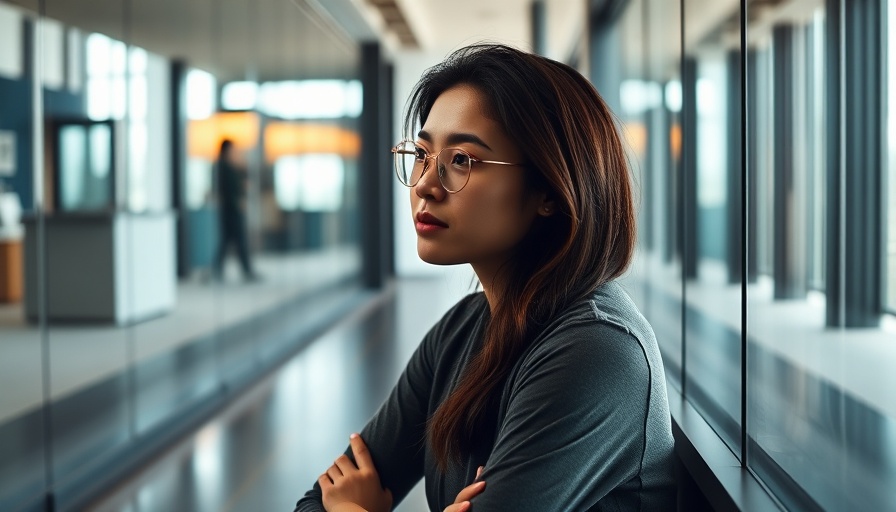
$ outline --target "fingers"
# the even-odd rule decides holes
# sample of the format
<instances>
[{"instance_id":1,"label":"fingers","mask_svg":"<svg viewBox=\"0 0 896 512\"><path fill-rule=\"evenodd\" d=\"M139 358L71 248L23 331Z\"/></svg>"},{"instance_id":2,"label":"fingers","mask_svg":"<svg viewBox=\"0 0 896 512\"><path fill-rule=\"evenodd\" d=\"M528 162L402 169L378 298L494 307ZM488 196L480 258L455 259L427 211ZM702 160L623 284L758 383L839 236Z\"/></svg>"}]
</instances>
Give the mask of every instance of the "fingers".
<instances>
[{"instance_id":1,"label":"fingers","mask_svg":"<svg viewBox=\"0 0 896 512\"><path fill-rule=\"evenodd\" d=\"M335 460L334 465L338 468L340 472L344 475L348 473L353 470L357 469L354 464L347 456L343 454Z\"/></svg>"},{"instance_id":2,"label":"fingers","mask_svg":"<svg viewBox=\"0 0 896 512\"><path fill-rule=\"evenodd\" d=\"M464 502L452 504L444 509L444 512L466 512L470 509L471 505L469 501L464 501Z\"/></svg>"},{"instance_id":3,"label":"fingers","mask_svg":"<svg viewBox=\"0 0 896 512\"><path fill-rule=\"evenodd\" d=\"M365 469L374 468L374 465L368 449L367 449L366 445L359 435L353 433L350 437L350 443L358 469Z\"/></svg>"},{"instance_id":4,"label":"fingers","mask_svg":"<svg viewBox=\"0 0 896 512\"><path fill-rule=\"evenodd\" d=\"M456 498L454 503L457 504L461 502L467 501L471 499L483 491L486 485L485 481L480 481L472 484L466 487L459 492Z\"/></svg>"},{"instance_id":5,"label":"fingers","mask_svg":"<svg viewBox=\"0 0 896 512\"><path fill-rule=\"evenodd\" d=\"M342 471L334 464L327 469L326 474L332 482L334 482L343 476Z\"/></svg>"},{"instance_id":6,"label":"fingers","mask_svg":"<svg viewBox=\"0 0 896 512\"><path fill-rule=\"evenodd\" d=\"M318 484L320 485L322 492L328 492L329 489L333 487L332 481L326 472L318 478Z\"/></svg>"},{"instance_id":7,"label":"fingers","mask_svg":"<svg viewBox=\"0 0 896 512\"><path fill-rule=\"evenodd\" d=\"M474 480L478 480L484 468L484 466L479 466L477 469L476 475L474 479Z\"/></svg>"}]
</instances>

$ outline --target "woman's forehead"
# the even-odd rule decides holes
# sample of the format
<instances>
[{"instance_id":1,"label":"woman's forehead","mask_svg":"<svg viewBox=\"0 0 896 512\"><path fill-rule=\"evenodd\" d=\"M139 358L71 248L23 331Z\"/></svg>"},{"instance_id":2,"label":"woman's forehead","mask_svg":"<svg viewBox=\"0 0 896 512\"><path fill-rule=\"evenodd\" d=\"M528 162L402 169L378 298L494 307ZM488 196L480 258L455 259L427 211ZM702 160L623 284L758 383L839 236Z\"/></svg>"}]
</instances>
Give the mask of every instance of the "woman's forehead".
<instances>
[{"instance_id":1,"label":"woman's forehead","mask_svg":"<svg viewBox=\"0 0 896 512\"><path fill-rule=\"evenodd\" d=\"M440 139L457 138L462 134L472 135L489 144L489 139L496 137L506 137L503 127L489 115L486 96L473 86L462 84L448 89L437 97L421 130L422 139L432 142L444 142Z\"/></svg>"}]
</instances>

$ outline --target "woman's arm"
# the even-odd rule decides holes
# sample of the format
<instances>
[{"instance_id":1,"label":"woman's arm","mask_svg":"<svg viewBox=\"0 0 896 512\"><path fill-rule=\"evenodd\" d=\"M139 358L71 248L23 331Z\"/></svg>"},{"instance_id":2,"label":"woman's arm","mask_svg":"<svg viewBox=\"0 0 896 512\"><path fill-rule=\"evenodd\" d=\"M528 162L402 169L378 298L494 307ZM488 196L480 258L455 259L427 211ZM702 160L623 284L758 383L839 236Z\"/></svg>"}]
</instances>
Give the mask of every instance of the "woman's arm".
<instances>
[{"instance_id":1,"label":"woman's arm","mask_svg":"<svg viewBox=\"0 0 896 512\"><path fill-rule=\"evenodd\" d=\"M357 434L351 434L350 439L350 446L356 462L352 462L346 455L340 456L328 470L318 478L318 484L321 488L323 505L330 512L356 512L360 510L371 512L389 512L392 507L392 494L388 489L384 489L365 443Z\"/></svg>"},{"instance_id":2,"label":"woman's arm","mask_svg":"<svg viewBox=\"0 0 896 512\"><path fill-rule=\"evenodd\" d=\"M650 372L639 342L629 334L612 327L592 324L566 329L561 340L547 340L527 356L513 383L505 417L499 428L497 440L482 477L488 484L487 489L472 500L474 512L509 510L525 511L546 510L585 510L639 474L645 443L645 424L650 394Z\"/></svg>"},{"instance_id":3,"label":"woman's arm","mask_svg":"<svg viewBox=\"0 0 896 512\"><path fill-rule=\"evenodd\" d=\"M388 398L359 434L365 444L382 487L391 491L395 503L400 502L423 475L423 444L425 440L425 428L432 375L432 353L435 334L435 328L425 338L413 355ZM295 512L319 512L325 510L321 487L318 480L296 505ZM358 464L350 445L343 455L354 464Z\"/></svg>"}]
</instances>

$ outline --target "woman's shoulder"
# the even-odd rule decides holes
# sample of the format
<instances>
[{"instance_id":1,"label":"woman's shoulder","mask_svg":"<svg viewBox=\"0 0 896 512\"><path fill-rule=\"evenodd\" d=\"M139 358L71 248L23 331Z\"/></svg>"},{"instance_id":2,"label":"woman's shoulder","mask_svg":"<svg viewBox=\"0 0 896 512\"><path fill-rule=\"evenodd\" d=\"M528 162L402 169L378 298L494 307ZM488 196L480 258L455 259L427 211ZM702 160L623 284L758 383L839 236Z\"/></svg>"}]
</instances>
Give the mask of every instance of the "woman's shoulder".
<instances>
[{"instance_id":1,"label":"woman's shoulder","mask_svg":"<svg viewBox=\"0 0 896 512\"><path fill-rule=\"evenodd\" d=\"M636 366L654 365L658 350L654 333L650 325L621 286L615 282L609 282L599 287L586 297L571 304L549 321L531 346L528 354L530 362L547 357L568 359L572 361L583 359L618 364L622 362L620 358Z\"/></svg>"},{"instance_id":2,"label":"woman's shoulder","mask_svg":"<svg viewBox=\"0 0 896 512\"><path fill-rule=\"evenodd\" d=\"M542 335L560 333L569 328L575 328L580 329L588 326L596 330L604 330L608 327L637 337L646 336L653 337L652 329L637 307L622 287L614 281L602 285L583 298L573 302L553 316L547 323Z\"/></svg>"}]
</instances>

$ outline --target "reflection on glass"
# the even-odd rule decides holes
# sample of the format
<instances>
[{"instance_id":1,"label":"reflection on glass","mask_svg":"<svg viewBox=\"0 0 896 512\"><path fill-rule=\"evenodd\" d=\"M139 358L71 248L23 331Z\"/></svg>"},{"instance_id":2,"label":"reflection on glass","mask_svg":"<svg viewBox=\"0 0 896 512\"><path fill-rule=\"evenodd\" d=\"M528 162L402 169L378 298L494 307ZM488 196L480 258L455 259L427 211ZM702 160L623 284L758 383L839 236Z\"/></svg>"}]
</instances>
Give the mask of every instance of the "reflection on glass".
<instances>
[{"instance_id":1,"label":"reflection on glass","mask_svg":"<svg viewBox=\"0 0 896 512\"><path fill-rule=\"evenodd\" d=\"M63 211L80 211L103 210L111 207L113 190L111 173L112 151L112 141L111 124L67 124L59 127L57 155L59 180L57 184L59 209Z\"/></svg>"},{"instance_id":2,"label":"reflection on glass","mask_svg":"<svg viewBox=\"0 0 896 512\"><path fill-rule=\"evenodd\" d=\"M263 83L259 90L258 107L260 111L270 116L288 119L336 119L346 117L358 117L361 111L362 93L360 82L339 80L302 80L300 81L284 81Z\"/></svg>"},{"instance_id":3,"label":"reflection on glass","mask_svg":"<svg viewBox=\"0 0 896 512\"><path fill-rule=\"evenodd\" d=\"M622 41L643 41L647 49L643 67L634 62L624 67L629 72L619 84L620 112L633 153L632 168L639 197L639 232L638 249L630 274L626 279L628 291L656 331L669 383L681 387L682 349L682 320L680 315L682 299L681 247L679 242L681 201L679 197L681 144L680 113L682 106L682 88L679 74L681 29L680 24L667 22L671 19L680 19L680 3L661 0L642 0L631 3L626 12ZM642 70L646 71L645 75L636 74Z\"/></svg>"},{"instance_id":4,"label":"reflection on glass","mask_svg":"<svg viewBox=\"0 0 896 512\"><path fill-rule=\"evenodd\" d=\"M222 89L221 102L222 108L226 110L250 110L255 108L258 100L259 88L257 83L248 81L237 81L225 84Z\"/></svg>"},{"instance_id":5,"label":"reflection on glass","mask_svg":"<svg viewBox=\"0 0 896 512\"><path fill-rule=\"evenodd\" d=\"M294 190L306 191L283 224L304 229L293 254L258 254L268 279L250 284L207 281L200 271L210 267L218 233L212 166L221 137L234 128L251 172L247 198L248 236L255 252L264 245L268 218L286 217L274 197L274 163L261 150L260 117L256 112L218 124L218 81L249 80L257 76L320 76L303 68L265 69L260 48L247 49L278 13L247 2L182 9L171 2L124 2L120 0L29 0L0 3L0 141L16 149L15 170L0 156L0 436L0 510L40 509L51 494L58 509L72 509L79 480L97 474L114 474L140 441L169 430L210 397L219 397L224 382L232 392L295 348L306 319L293 303L356 276L361 269L357 234L341 239L358 216L356 157L360 137L329 137L329 132L300 142L343 141L337 146L293 154L329 153L298 162ZM324 116L339 112L330 125L351 131L361 107L360 82L348 80L357 64L356 49L351 44L326 54L340 100L332 101L323 82L304 88L302 101L326 105ZM221 438L200 433L199 459L183 468L201 481L196 487L214 510L222 508ZM284 44L282 63L308 63L301 55L325 55L314 45L329 38L327 26L314 24L296 9L282 9L291 15L276 29L305 36L310 45ZM172 508L158 488L139 490L138 507ZM11 274L23 274L29 299L33 308L7 293ZM190 117L211 121L200 131L191 123L184 133L171 128L188 122L171 116L189 111ZM30 243L28 256L16 270L9 256ZM185 157L197 133L209 149ZM25 227L17 230L19 208L8 206L12 195L21 201ZM193 62L216 72L187 71L182 62ZM172 205L183 223L175 233ZM244 99L237 108L253 109L254 103ZM299 311L299 316L281 314L285 309ZM184 180L172 187L172 175ZM180 508L201 509L186 502ZM64 215L89 210L89 215Z\"/></svg>"},{"instance_id":6,"label":"reflection on glass","mask_svg":"<svg viewBox=\"0 0 896 512\"><path fill-rule=\"evenodd\" d=\"M22 310L26 267L35 268L25 257L22 213L38 216L42 213L34 209L34 200L43 198L43 190L33 191L22 182L31 179L31 170L23 164L24 157L16 143L30 149L34 143L33 122L42 117L43 102L33 102L31 82L36 67L25 60L25 18L34 14L6 2L0 2L0 109L0 183L0 509L13 510L36 508L44 501L46 467L45 437L41 435L43 360L41 332L25 323ZM28 233L31 243L37 238ZM34 275L44 270L35 269Z\"/></svg>"},{"instance_id":7,"label":"reflection on glass","mask_svg":"<svg viewBox=\"0 0 896 512\"><path fill-rule=\"evenodd\" d=\"M126 82L127 62L127 48L123 42L114 40L102 34L92 33L87 37L86 46L87 74L87 116L93 120L123 119L127 106Z\"/></svg>"},{"instance_id":8,"label":"reflection on glass","mask_svg":"<svg viewBox=\"0 0 896 512\"><path fill-rule=\"evenodd\" d=\"M87 161L87 145L86 128L82 126L69 126L61 129L59 137L60 143L59 151L60 155L59 161L61 181L58 185L61 191L60 196L60 207L65 210L73 210L80 209L91 203L85 200L85 182L89 175L85 172L88 166Z\"/></svg>"},{"instance_id":9,"label":"reflection on glass","mask_svg":"<svg viewBox=\"0 0 896 512\"><path fill-rule=\"evenodd\" d=\"M753 240L762 259L759 281L748 288L748 356L750 465L790 509L805 508L807 503L825 510L892 510L896 505L893 487L896 476L896 411L891 392L892 334L882 329L829 328L826 324L826 276L842 281L842 269L826 270L828 245L825 241L829 211L827 183L846 183L843 173L852 171L825 161L825 145L839 129L824 114L826 65L839 57L825 53L825 10L807 8L800 17L776 26L754 42L756 78L749 104L756 105L757 168L758 200L758 214L763 216L760 235ZM809 250L792 269L795 274L780 274L776 267L794 251ZM799 293L778 294L780 288L798 289L786 281L806 284ZM763 132L774 129L773 137Z\"/></svg>"},{"instance_id":10,"label":"reflection on glass","mask_svg":"<svg viewBox=\"0 0 896 512\"><path fill-rule=\"evenodd\" d=\"M338 211L343 204L345 166L342 157L336 154L307 154L299 156L288 156L278 159L274 167L274 176L275 196L281 209L288 211L299 209L308 212Z\"/></svg>"},{"instance_id":11,"label":"reflection on glass","mask_svg":"<svg viewBox=\"0 0 896 512\"><path fill-rule=\"evenodd\" d=\"M211 116L215 113L217 107L215 99L217 94L216 91L216 80L213 75L205 71L197 69L192 69L187 73L186 86L186 97L187 115L189 119L198 120L205 119Z\"/></svg>"},{"instance_id":12,"label":"reflection on glass","mask_svg":"<svg viewBox=\"0 0 896 512\"><path fill-rule=\"evenodd\" d=\"M185 200L188 208L194 210L201 208L210 202L212 190L212 183L213 163L207 160L200 158L190 158L187 160L186 173Z\"/></svg>"},{"instance_id":13,"label":"reflection on glass","mask_svg":"<svg viewBox=\"0 0 896 512\"><path fill-rule=\"evenodd\" d=\"M109 175L111 168L111 154L109 150L112 146L111 131L107 125L95 125L90 128L89 132L91 149L89 154L91 175L99 179L106 179Z\"/></svg>"},{"instance_id":14,"label":"reflection on glass","mask_svg":"<svg viewBox=\"0 0 896 512\"><path fill-rule=\"evenodd\" d=\"M742 317L741 282L742 255L738 248L742 238L743 210L739 203L742 193L740 176L742 163L740 149L733 141L740 141L743 126L739 118L741 101L739 85L741 50L731 42L739 41L739 9L736 3L729 3L725 9L727 23L708 32L704 38L686 37L685 58L685 73L682 79L682 107L684 151L683 219L685 235L684 259L687 278L685 284L685 325L687 397L734 452L740 456L741 436L741 361ZM687 0L684 4L684 27L695 26L706 19L705 7L699 1Z\"/></svg>"}]
</instances>

